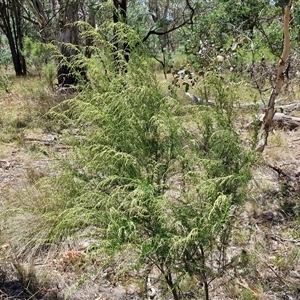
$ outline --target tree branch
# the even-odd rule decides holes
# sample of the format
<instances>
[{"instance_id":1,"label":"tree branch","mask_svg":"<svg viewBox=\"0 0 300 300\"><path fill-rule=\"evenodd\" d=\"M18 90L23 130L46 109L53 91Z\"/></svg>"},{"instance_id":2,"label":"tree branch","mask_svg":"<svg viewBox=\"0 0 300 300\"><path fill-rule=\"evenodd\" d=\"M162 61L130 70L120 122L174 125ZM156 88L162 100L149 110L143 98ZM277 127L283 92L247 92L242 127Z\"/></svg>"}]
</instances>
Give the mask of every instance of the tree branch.
<instances>
[{"instance_id":1,"label":"tree branch","mask_svg":"<svg viewBox=\"0 0 300 300\"><path fill-rule=\"evenodd\" d=\"M144 42L148 40L148 38L152 35L156 35L160 36L165 35L178 29L188 24L192 24L193 22L193 17L195 13L195 10L190 3L189 0L186 0L186 5L189 9L191 12L188 19L183 20L179 25L176 25L176 23L170 28L168 30L162 31L153 30L149 30L145 37L144 37L142 41Z\"/></svg>"}]
</instances>

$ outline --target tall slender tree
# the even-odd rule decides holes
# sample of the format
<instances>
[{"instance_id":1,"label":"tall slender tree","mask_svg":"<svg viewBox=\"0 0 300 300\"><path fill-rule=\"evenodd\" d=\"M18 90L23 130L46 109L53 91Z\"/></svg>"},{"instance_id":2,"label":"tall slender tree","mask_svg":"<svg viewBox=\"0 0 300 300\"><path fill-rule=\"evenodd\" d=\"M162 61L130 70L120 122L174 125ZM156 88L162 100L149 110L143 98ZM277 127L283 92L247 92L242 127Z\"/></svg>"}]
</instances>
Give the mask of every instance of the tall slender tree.
<instances>
[{"instance_id":1,"label":"tall slender tree","mask_svg":"<svg viewBox=\"0 0 300 300\"><path fill-rule=\"evenodd\" d=\"M59 15L58 21L59 27L59 32L58 41L60 45L60 50L63 58L58 69L58 81L59 85L66 86L72 85L78 83L78 78L76 74L79 71L80 74L84 72L81 70L74 70L70 64L72 64L72 60L75 58L79 51L74 47L70 47L70 44L75 46L79 46L79 32L78 27L73 24L79 20L79 6L81 1L77 0L70 0L64 3L60 0L58 13ZM64 7L63 5L68 5Z\"/></svg>"},{"instance_id":2,"label":"tall slender tree","mask_svg":"<svg viewBox=\"0 0 300 300\"><path fill-rule=\"evenodd\" d=\"M275 101L280 92L283 85L284 84L285 70L287 60L290 50L290 38L289 27L291 18L292 0L281 0L276 2L277 6L282 6L284 14L283 31L283 48L281 56L278 63L276 81L275 87L273 87L269 99L268 104L266 108L265 113L260 131L259 139L258 143L256 147L256 151L263 152L266 145L267 145L267 141L269 133L272 123L275 112Z\"/></svg>"},{"instance_id":3,"label":"tall slender tree","mask_svg":"<svg viewBox=\"0 0 300 300\"><path fill-rule=\"evenodd\" d=\"M26 64L24 56L22 55L24 31L22 27L22 6L19 4L23 1L6 0L0 1L0 27L6 36L8 41L9 46L11 51L12 59L16 75L18 76L22 76L27 74Z\"/></svg>"},{"instance_id":4,"label":"tall slender tree","mask_svg":"<svg viewBox=\"0 0 300 300\"><path fill-rule=\"evenodd\" d=\"M120 69L119 63L119 59L118 54L119 50L122 50L124 58L124 59L127 63L129 60L130 47L126 41L120 44L119 41L118 32L116 24L120 22L127 24L127 0L113 0L114 7L113 14L113 21L115 25L114 30L114 38L113 36L114 42L113 40L114 48L114 59L118 69L119 67Z\"/></svg>"}]
</instances>

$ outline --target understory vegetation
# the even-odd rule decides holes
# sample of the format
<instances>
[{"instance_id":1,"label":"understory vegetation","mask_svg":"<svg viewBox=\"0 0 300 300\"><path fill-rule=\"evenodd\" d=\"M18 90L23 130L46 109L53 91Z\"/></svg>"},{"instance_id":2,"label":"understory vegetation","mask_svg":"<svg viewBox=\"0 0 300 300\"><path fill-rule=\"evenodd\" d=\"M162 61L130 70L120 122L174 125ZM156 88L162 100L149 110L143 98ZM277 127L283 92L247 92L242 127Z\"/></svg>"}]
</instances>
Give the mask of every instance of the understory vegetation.
<instances>
[{"instance_id":1,"label":"understory vegetation","mask_svg":"<svg viewBox=\"0 0 300 300\"><path fill-rule=\"evenodd\" d=\"M271 69L261 68L265 59L255 66L253 48L240 60L235 57L206 60L198 53L198 61L193 65L196 54L172 53L173 64L185 64L178 69L167 64L165 54L156 60L139 34L124 22L104 22L96 30L83 21L73 25L89 43L85 48L63 42L56 47L25 39L25 53L34 71L30 78L14 77L5 66L5 75L0 76L1 95L0 142L1 191L0 196L0 299L155 299L242 299L298 299L300 270L299 227L300 159L298 124L299 101L294 102L295 117L286 116L272 127L265 153L255 152L263 108L261 102L274 83ZM297 78L288 78L286 88L282 93L282 106L277 107L283 115L290 108L290 101L299 95ZM71 73L60 73L66 82L71 78L77 84L64 86L56 76L60 69ZM251 72L239 73L239 69L251 62ZM59 54L58 47L77 54L68 56ZM235 59L234 71L229 65Z\"/></svg>"}]
</instances>

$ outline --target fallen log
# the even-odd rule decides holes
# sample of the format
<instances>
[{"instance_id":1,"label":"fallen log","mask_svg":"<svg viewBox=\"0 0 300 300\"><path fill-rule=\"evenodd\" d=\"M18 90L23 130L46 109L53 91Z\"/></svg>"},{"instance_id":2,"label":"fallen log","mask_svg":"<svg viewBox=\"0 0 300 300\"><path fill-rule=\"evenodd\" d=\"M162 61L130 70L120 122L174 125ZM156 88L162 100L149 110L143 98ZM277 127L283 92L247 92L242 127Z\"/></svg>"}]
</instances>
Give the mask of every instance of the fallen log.
<instances>
[{"instance_id":1,"label":"fallen log","mask_svg":"<svg viewBox=\"0 0 300 300\"><path fill-rule=\"evenodd\" d=\"M262 110L265 109L265 104L261 105L260 105L256 102L251 102L249 103L243 103L235 104L234 106L235 108L246 109L258 109ZM275 103L279 103L282 99L281 97L281 99L277 99L275 102ZM276 105L276 109L278 107L278 108L283 106L277 106ZM300 100L299 102L299 107L300 105Z\"/></svg>"},{"instance_id":2,"label":"fallen log","mask_svg":"<svg viewBox=\"0 0 300 300\"><path fill-rule=\"evenodd\" d=\"M280 111L283 112L290 112L300 107L300 101L299 100L283 105L275 105L275 109ZM196 104L201 105L206 105L215 106L216 104L214 101L210 100L205 100L201 99L195 95L188 92L184 93ZM256 103L252 102L250 103L241 103L233 105L234 108L243 109L256 109L263 110L265 109L265 105L259 105ZM275 101L275 103L279 103L282 99L279 99Z\"/></svg>"},{"instance_id":3,"label":"fallen log","mask_svg":"<svg viewBox=\"0 0 300 300\"><path fill-rule=\"evenodd\" d=\"M192 99L195 104L202 105L206 105L215 106L215 102L211 100L205 100L201 99L198 97L188 92L184 93L191 99Z\"/></svg>"},{"instance_id":4,"label":"fallen log","mask_svg":"<svg viewBox=\"0 0 300 300\"><path fill-rule=\"evenodd\" d=\"M299 108L300 106L300 101L298 100L297 100L290 103L282 105L275 105L275 110L277 110L281 112L290 112ZM235 108L246 109L250 109L255 108L260 110L264 110L265 109L265 105L259 105L256 103L250 102L252 103L243 103L235 105L234 106ZM283 100L281 99L279 99L275 101L275 103L279 103L280 100Z\"/></svg>"},{"instance_id":5,"label":"fallen log","mask_svg":"<svg viewBox=\"0 0 300 300\"><path fill-rule=\"evenodd\" d=\"M275 109L279 109L283 112L290 112L294 110L299 108L300 106L300 101L294 101L290 103L285 105L275 106Z\"/></svg>"},{"instance_id":6,"label":"fallen log","mask_svg":"<svg viewBox=\"0 0 300 300\"><path fill-rule=\"evenodd\" d=\"M285 113L278 113L276 112L273 117L273 124L274 122L276 126L287 128L291 130L297 128L300 124L300 118L299 118L284 114ZM262 122L264 117L264 114L260 116L259 120Z\"/></svg>"},{"instance_id":7,"label":"fallen log","mask_svg":"<svg viewBox=\"0 0 300 300\"><path fill-rule=\"evenodd\" d=\"M292 130L296 128L300 125L300 118L287 115L283 113L276 112L273 117L272 124L274 126L287 129ZM264 117L264 114L262 114L258 117L259 123L259 125L261 125L263 121ZM245 126L246 129L248 129L252 127L255 121L252 121Z\"/></svg>"}]
</instances>

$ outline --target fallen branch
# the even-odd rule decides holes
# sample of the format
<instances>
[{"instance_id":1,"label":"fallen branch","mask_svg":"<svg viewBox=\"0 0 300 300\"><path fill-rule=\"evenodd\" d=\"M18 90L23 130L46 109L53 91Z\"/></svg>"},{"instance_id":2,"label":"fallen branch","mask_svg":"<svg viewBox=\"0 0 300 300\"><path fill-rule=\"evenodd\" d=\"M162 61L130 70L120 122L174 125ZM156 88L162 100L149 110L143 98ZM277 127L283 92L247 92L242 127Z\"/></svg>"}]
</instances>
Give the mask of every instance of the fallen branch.
<instances>
[{"instance_id":1,"label":"fallen branch","mask_svg":"<svg viewBox=\"0 0 300 300\"><path fill-rule=\"evenodd\" d=\"M285 188L285 193L290 194L288 195L295 194L299 194L300 188L299 176L299 172L295 174L289 174L280 167L276 166L273 166L269 164L267 164L267 166L277 173L279 181L284 184Z\"/></svg>"},{"instance_id":2,"label":"fallen branch","mask_svg":"<svg viewBox=\"0 0 300 300\"><path fill-rule=\"evenodd\" d=\"M261 109L261 110L265 109L265 104L260 105L256 102L252 102L248 103L240 103L233 106L236 108L245 109L249 109L253 108L257 109ZM278 103L283 100L281 99L278 99L274 102L277 103ZM300 104L300 101L299 102Z\"/></svg>"},{"instance_id":3,"label":"fallen branch","mask_svg":"<svg viewBox=\"0 0 300 300\"><path fill-rule=\"evenodd\" d=\"M275 109L279 109L286 112L290 112L294 110L299 108L300 106L300 102L299 100L288 104L279 106L275 106Z\"/></svg>"},{"instance_id":4,"label":"fallen branch","mask_svg":"<svg viewBox=\"0 0 300 300\"><path fill-rule=\"evenodd\" d=\"M290 103L283 105L275 105L274 108L276 110L280 110L281 112L285 111L286 112L290 112L300 107L300 100L297 100ZM195 95L188 92L185 93L195 104L200 105L207 105L214 106L217 104L212 100L204 100ZM247 110L252 108L255 109L264 110L266 106L262 105L258 105L258 103L250 102L252 103L241 103L233 105L234 108L241 109L247 109ZM275 103L279 103L283 99L279 99L275 101Z\"/></svg>"},{"instance_id":5,"label":"fallen branch","mask_svg":"<svg viewBox=\"0 0 300 300\"><path fill-rule=\"evenodd\" d=\"M278 127L287 129L292 130L300 126L300 118L299 118L284 114L285 113L275 113L273 116L272 122L269 129L272 127L276 126ZM253 125L255 121L251 121L250 123L246 124L244 128L247 129L252 128ZM258 117L259 125L260 125L263 123L264 115L265 114L263 114Z\"/></svg>"},{"instance_id":6,"label":"fallen branch","mask_svg":"<svg viewBox=\"0 0 300 300\"><path fill-rule=\"evenodd\" d=\"M192 100L193 100L194 103L200 105L207 105L214 106L216 105L214 101L210 100L205 100L201 99L198 97L188 92L184 93Z\"/></svg>"},{"instance_id":7,"label":"fallen branch","mask_svg":"<svg viewBox=\"0 0 300 300\"><path fill-rule=\"evenodd\" d=\"M300 100L297 100L290 103L283 105L276 105L274 106L275 110L280 110L281 112L285 111L286 112L290 112L300 107ZM252 103L243 103L235 105L234 106L235 108L246 109L257 108L255 109L263 110L265 109L265 105L258 105L258 103L250 102ZM275 103L279 103L282 99L279 99L275 101Z\"/></svg>"},{"instance_id":8,"label":"fallen branch","mask_svg":"<svg viewBox=\"0 0 300 300\"><path fill-rule=\"evenodd\" d=\"M293 129L297 128L300 124L300 118L299 118L284 114L285 113L278 113L276 112L273 116L272 124L276 123L275 124L280 127L284 127L289 129ZM259 119L262 123L265 115L261 115Z\"/></svg>"}]
</instances>

